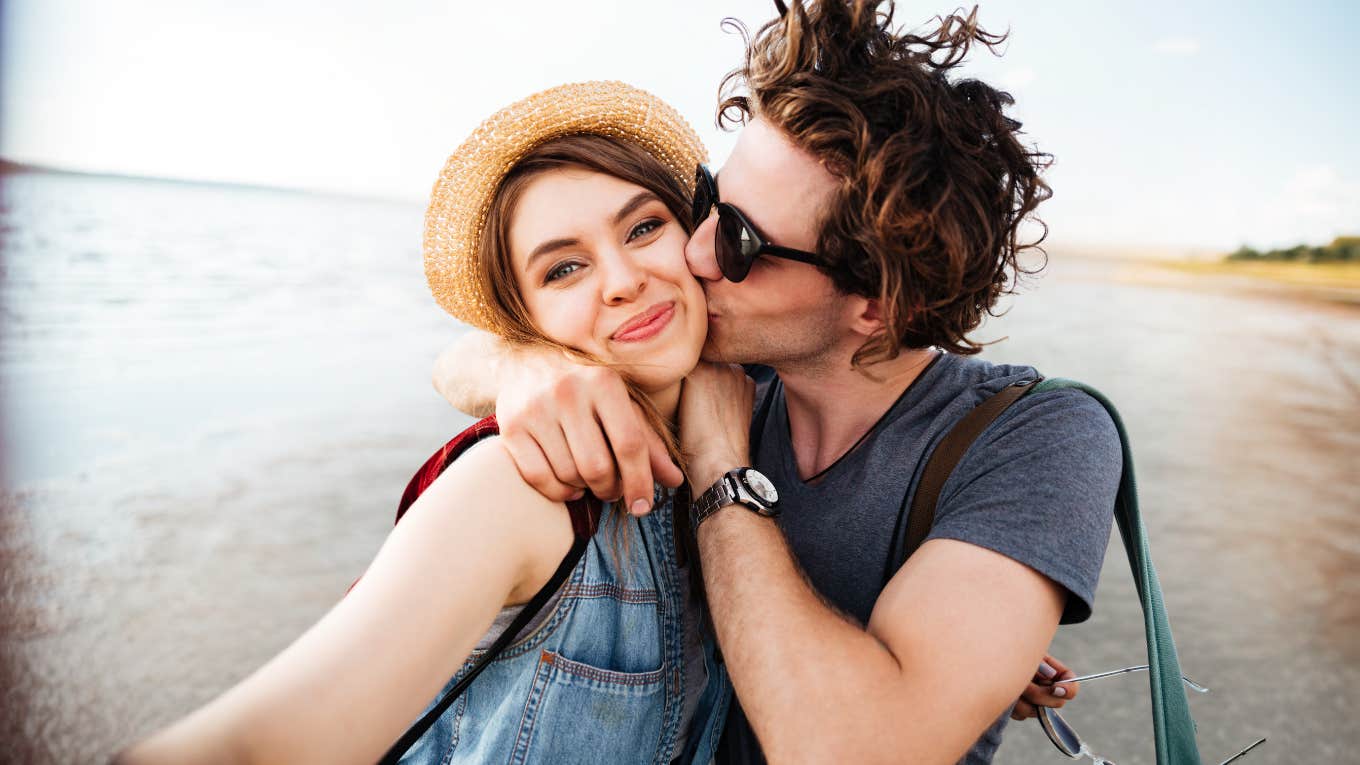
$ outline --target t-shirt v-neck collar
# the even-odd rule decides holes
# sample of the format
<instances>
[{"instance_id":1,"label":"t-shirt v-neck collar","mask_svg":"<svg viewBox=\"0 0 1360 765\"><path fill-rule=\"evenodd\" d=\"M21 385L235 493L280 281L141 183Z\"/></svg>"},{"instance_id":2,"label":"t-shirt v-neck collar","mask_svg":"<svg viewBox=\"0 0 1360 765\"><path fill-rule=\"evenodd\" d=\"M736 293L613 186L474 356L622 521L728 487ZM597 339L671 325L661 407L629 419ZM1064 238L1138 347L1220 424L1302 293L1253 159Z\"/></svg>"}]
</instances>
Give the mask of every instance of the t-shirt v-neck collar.
<instances>
[{"instance_id":1,"label":"t-shirt v-neck collar","mask_svg":"<svg viewBox=\"0 0 1360 765\"><path fill-rule=\"evenodd\" d=\"M796 486L805 491L821 491L836 483L839 476L847 474L846 465L853 462L856 456L864 452L864 446L872 441L875 432L891 419L892 415L917 397L912 392L920 390L922 382L935 368L945 353L938 350L935 355L912 381L861 437L848 450L817 474L804 481L799 474L796 457L794 451L783 383L777 379L775 408L772 426L779 429L779 443L783 444L780 457L782 477L788 486Z\"/></svg>"}]
</instances>

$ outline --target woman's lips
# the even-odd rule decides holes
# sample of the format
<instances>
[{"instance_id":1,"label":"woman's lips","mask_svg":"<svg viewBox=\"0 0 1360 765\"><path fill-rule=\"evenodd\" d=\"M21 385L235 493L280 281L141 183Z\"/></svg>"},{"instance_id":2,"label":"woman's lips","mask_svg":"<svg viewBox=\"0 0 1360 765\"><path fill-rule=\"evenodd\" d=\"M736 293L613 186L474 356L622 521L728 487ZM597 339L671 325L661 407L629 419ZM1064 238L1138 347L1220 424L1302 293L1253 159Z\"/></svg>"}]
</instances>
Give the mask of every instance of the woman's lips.
<instances>
[{"instance_id":1,"label":"woman's lips","mask_svg":"<svg viewBox=\"0 0 1360 765\"><path fill-rule=\"evenodd\" d=\"M635 342L648 339L659 333L669 324L675 313L675 301L657 304L641 314L627 321L611 336L612 340L619 342Z\"/></svg>"}]
</instances>

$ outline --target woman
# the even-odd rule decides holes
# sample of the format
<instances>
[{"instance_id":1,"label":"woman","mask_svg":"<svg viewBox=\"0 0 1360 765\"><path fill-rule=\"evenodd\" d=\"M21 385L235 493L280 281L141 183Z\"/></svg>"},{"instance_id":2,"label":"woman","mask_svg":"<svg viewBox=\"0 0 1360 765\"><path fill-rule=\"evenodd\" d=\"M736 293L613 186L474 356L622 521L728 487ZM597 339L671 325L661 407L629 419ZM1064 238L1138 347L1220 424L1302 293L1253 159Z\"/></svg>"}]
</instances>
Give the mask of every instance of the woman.
<instances>
[{"instance_id":1,"label":"woman","mask_svg":"<svg viewBox=\"0 0 1360 765\"><path fill-rule=\"evenodd\" d=\"M636 518L607 505L564 587L549 594L545 587L574 544L573 522L582 512L545 499L523 481L488 419L455 441L463 451L451 464L437 454L407 492L408 511L351 592L312 628L264 667L208 705L120 755L119 762L374 762L463 673L535 593L553 596L543 610L413 746L405 759L420 762L667 762L711 759L730 694L703 627L698 587L692 587L683 516L669 491L657 490L653 513ZM449 160L434 189L425 231L426 272L436 299L457 318L517 343L543 345L620 370L676 459L672 429L683 378L696 365L706 332L705 296L684 263L692 173L705 154L697 135L674 110L647 93L619 83L587 83L550 89L510 106L485 122Z\"/></svg>"}]
</instances>

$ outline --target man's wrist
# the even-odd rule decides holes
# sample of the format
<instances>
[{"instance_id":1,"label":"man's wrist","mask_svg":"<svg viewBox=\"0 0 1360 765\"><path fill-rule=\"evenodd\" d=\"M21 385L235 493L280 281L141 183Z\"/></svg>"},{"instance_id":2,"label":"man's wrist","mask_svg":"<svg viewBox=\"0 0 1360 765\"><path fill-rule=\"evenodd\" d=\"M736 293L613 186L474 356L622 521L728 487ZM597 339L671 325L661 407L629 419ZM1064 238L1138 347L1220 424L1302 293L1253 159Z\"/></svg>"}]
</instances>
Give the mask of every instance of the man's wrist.
<instances>
[{"instance_id":1,"label":"man's wrist","mask_svg":"<svg viewBox=\"0 0 1360 765\"><path fill-rule=\"evenodd\" d=\"M748 466L749 462L742 460L738 457L734 457L707 460L694 464L690 471L690 475L695 496L700 495L712 486L728 472L737 468Z\"/></svg>"},{"instance_id":2,"label":"man's wrist","mask_svg":"<svg viewBox=\"0 0 1360 765\"><path fill-rule=\"evenodd\" d=\"M704 529L725 528L745 528L763 523L774 524L776 519L753 512L739 503L735 503L718 509L707 516L696 529L696 533L701 533Z\"/></svg>"}]
</instances>

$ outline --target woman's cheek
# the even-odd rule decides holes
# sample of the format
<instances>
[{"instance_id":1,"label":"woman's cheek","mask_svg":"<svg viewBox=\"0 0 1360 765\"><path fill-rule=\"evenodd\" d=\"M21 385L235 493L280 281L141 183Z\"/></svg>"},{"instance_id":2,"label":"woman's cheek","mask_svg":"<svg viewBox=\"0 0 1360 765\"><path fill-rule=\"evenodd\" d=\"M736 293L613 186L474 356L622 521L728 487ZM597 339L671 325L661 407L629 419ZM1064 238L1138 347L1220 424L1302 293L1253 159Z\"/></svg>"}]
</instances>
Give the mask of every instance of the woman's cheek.
<instances>
[{"instance_id":1,"label":"woman's cheek","mask_svg":"<svg viewBox=\"0 0 1360 765\"><path fill-rule=\"evenodd\" d=\"M563 305L554 306L550 323L544 326L553 329L554 340L582 351L597 352L599 344L594 335L594 318L590 311L578 303L565 300Z\"/></svg>"}]
</instances>

